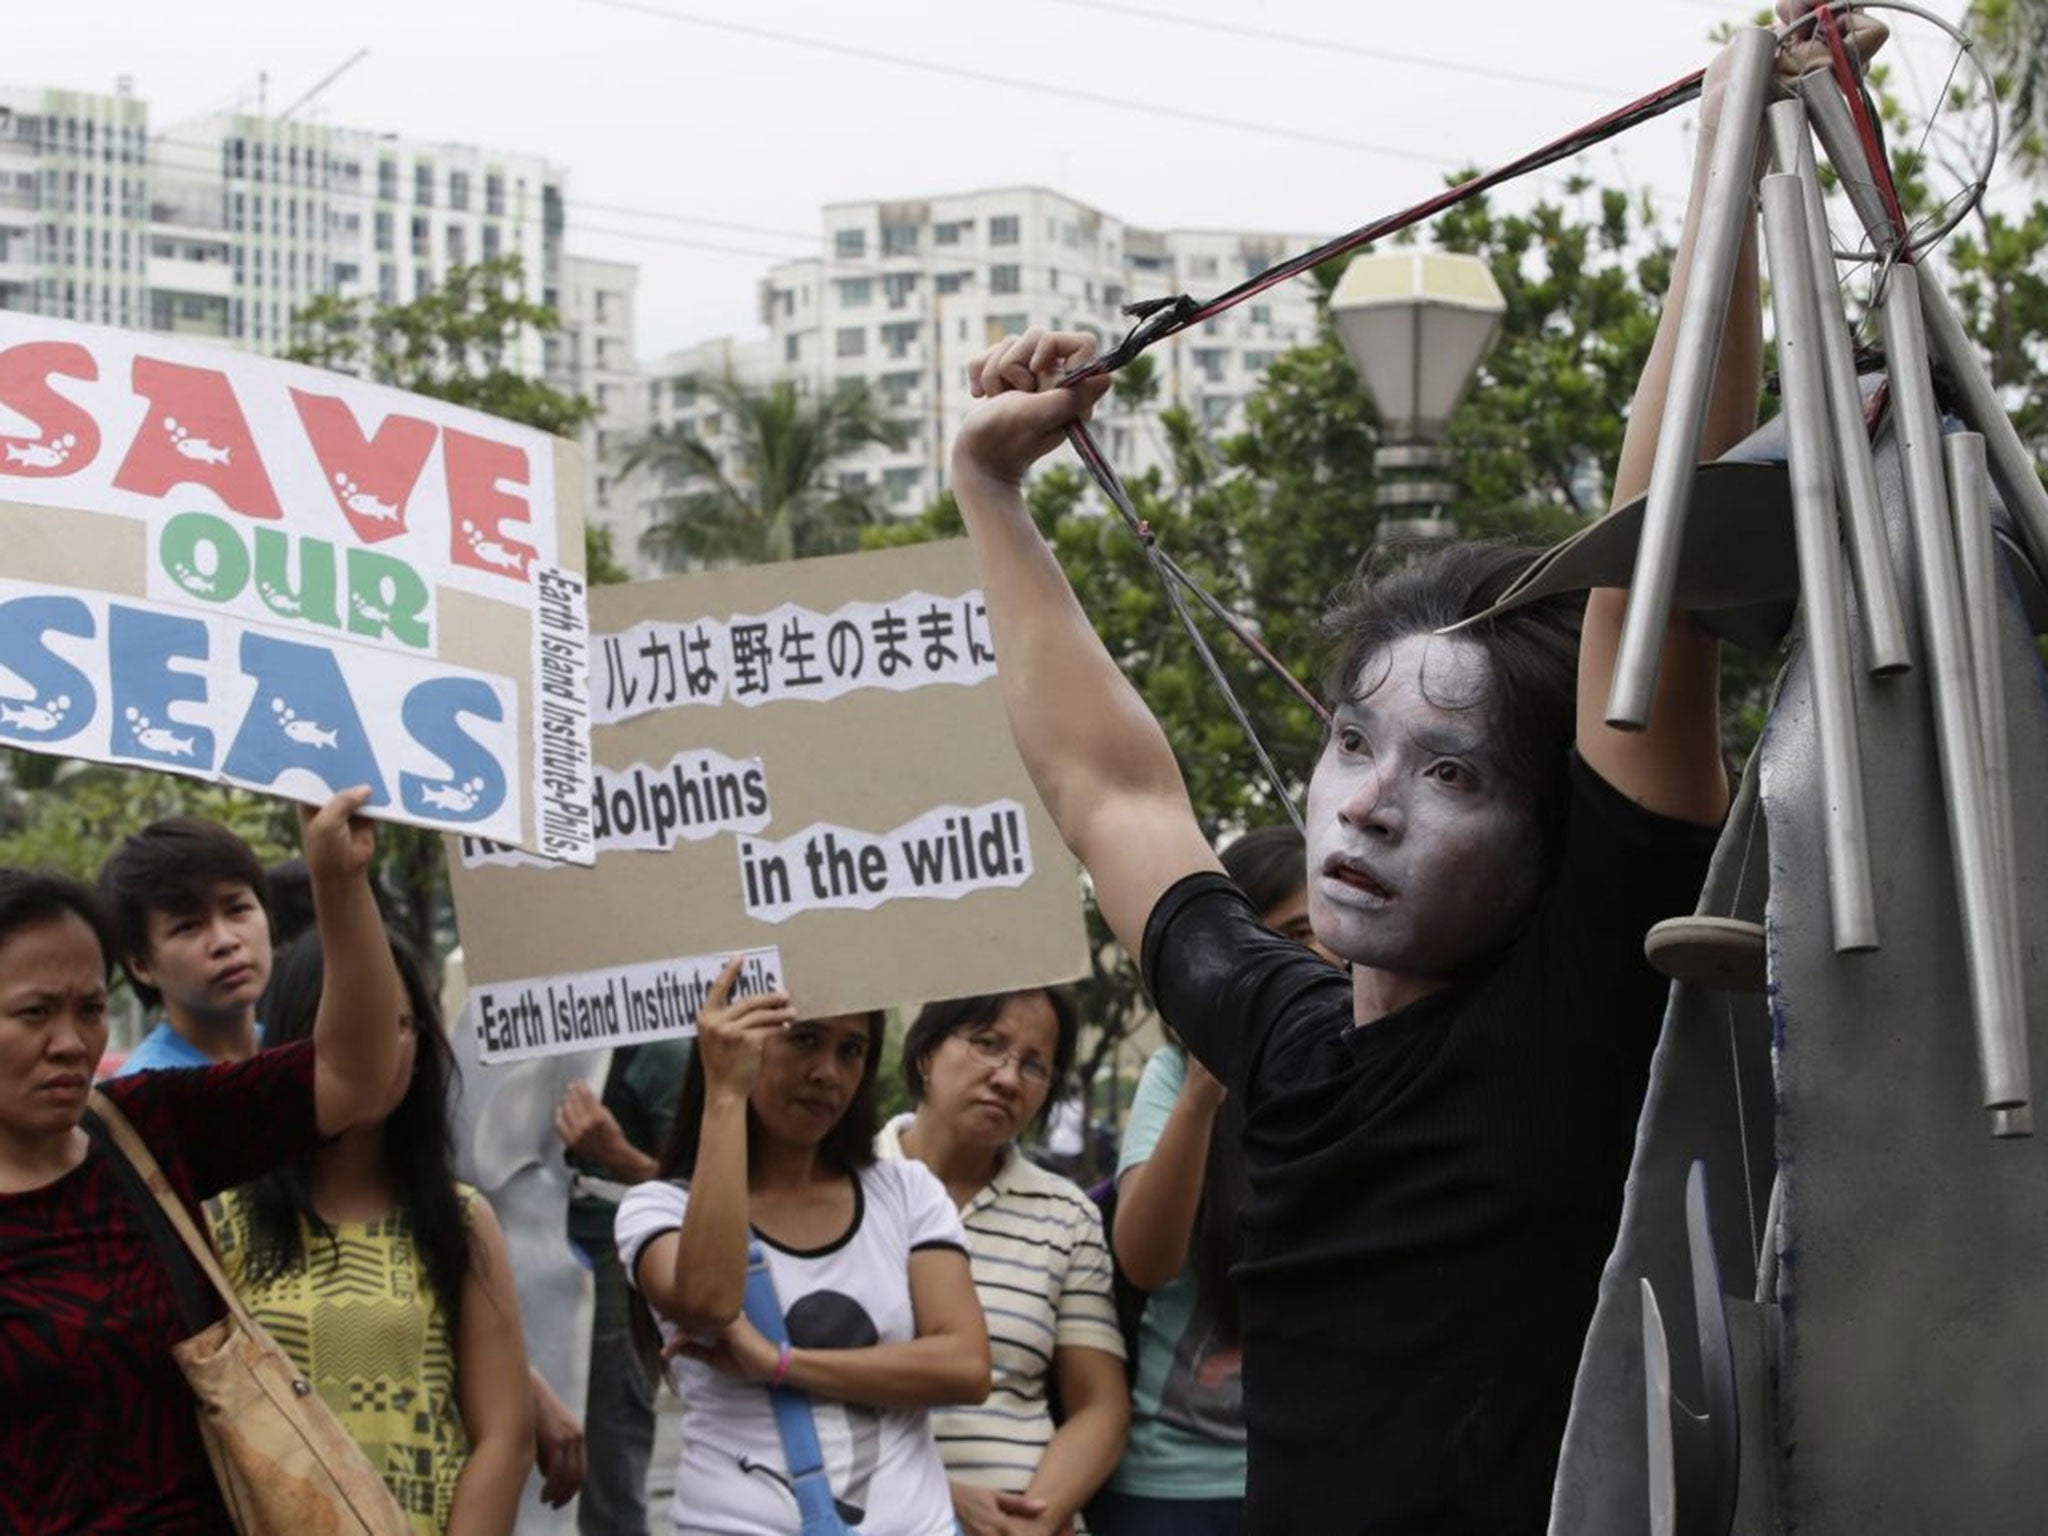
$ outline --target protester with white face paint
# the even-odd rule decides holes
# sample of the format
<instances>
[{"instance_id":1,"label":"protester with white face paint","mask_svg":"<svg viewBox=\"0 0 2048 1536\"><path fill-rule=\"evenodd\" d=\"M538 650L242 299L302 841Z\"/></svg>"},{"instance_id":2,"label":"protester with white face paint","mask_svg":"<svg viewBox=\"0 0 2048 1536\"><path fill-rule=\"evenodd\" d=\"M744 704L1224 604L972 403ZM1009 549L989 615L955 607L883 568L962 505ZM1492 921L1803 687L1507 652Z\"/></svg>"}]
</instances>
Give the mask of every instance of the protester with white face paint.
<instances>
[{"instance_id":1,"label":"protester with white face paint","mask_svg":"<svg viewBox=\"0 0 2048 1536\"><path fill-rule=\"evenodd\" d=\"M1645 929L1693 907L1729 791L1719 749L1717 642L1681 613L1668 632L1649 731L1623 734L1602 720L1626 594L1593 592L1580 619L1567 605L1537 605L1445 637L1437 631L1489 608L1527 554L1457 546L1400 571L1371 573L1334 612L1333 726L1309 793L1310 909L1317 938L1353 967L1348 979L1271 932L1218 872L1164 735L1095 636L1021 498L1025 471L1107 392L1108 379L1055 387L1094 348L1092 337L1034 332L998 344L969 367L978 406L956 442L953 485L981 565L1015 739L1061 834L1089 869L1104 917L1134 952L1166 1020L1243 1107L1249 1183L1241 1284L1252 1530L1488 1536L1542 1531L1576 1362L1615 1224L1665 989L1641 957ZM1614 483L1617 505L1641 494L1653 459L1726 70L1711 70L1702 104L1699 166L1662 321L1638 389ZM1702 438L1702 457L1719 456L1753 426L1762 367L1754 231L1745 234Z\"/></svg>"}]
</instances>

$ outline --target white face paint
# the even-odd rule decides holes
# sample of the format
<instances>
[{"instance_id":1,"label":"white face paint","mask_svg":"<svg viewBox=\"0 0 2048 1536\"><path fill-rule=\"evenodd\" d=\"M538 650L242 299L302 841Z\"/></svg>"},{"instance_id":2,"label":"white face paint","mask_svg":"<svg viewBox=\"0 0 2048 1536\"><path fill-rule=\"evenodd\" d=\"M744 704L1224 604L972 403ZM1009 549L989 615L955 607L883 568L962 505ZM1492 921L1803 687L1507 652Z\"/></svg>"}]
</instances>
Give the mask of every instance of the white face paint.
<instances>
[{"instance_id":1,"label":"white face paint","mask_svg":"<svg viewBox=\"0 0 2048 1536\"><path fill-rule=\"evenodd\" d=\"M1383 975L1375 991L1394 1005L1438 988L1464 967L1502 944L1526 918L1540 875L1540 839L1531 797L1510 775L1499 753L1492 705L1493 675L1485 650L1470 638L1412 635L1392 643L1366 662L1351 697L1336 708L1328 743L1311 779L1308 803L1309 910L1316 936L1337 955Z\"/></svg>"}]
</instances>

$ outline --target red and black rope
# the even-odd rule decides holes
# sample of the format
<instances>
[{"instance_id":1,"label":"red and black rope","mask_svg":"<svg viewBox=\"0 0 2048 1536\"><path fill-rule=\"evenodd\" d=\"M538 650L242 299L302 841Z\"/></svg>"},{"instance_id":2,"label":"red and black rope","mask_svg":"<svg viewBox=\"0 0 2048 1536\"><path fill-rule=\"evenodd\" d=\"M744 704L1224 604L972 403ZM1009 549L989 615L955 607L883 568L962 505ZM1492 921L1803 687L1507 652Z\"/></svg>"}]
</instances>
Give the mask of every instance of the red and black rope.
<instances>
[{"instance_id":1,"label":"red and black rope","mask_svg":"<svg viewBox=\"0 0 2048 1536\"><path fill-rule=\"evenodd\" d=\"M1123 309L1136 323L1114 347L1062 377L1061 386L1119 370L1156 343L1209 320L1332 259L1399 232L1505 182L1552 165L1697 98L1706 76L1702 69L1573 130L1524 155L1282 261L1205 301L1183 294L1134 302ZM1184 589L1327 724L1328 708L1261 640L1254 626L1216 601L1162 549L1147 522L1139 516L1116 471L1085 424L1077 420L1067 430L1068 439L1086 469L1144 549L1177 617L1239 726L1244 730L1276 795L1298 827L1302 820L1291 795L1186 604ZM1852 107L1861 139L1898 234L1902 259L1909 259L1903 219L1876 118L1854 58L1831 8L1814 11L1814 24L1829 50L1836 79Z\"/></svg>"}]
</instances>

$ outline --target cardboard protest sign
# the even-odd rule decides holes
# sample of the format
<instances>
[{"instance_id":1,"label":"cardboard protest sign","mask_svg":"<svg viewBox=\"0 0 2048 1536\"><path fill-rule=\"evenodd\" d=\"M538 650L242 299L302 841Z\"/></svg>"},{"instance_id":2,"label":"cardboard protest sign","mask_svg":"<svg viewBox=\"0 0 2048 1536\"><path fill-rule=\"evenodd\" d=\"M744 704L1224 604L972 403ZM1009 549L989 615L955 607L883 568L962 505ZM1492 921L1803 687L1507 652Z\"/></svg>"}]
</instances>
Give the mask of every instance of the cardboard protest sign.
<instances>
[{"instance_id":1,"label":"cardboard protest sign","mask_svg":"<svg viewBox=\"0 0 2048 1536\"><path fill-rule=\"evenodd\" d=\"M177 772L316 802L351 784L370 783L373 816L477 834L570 861L591 859L583 540L577 446L479 413L302 366L151 336L0 312L0 742L33 750Z\"/></svg>"},{"instance_id":2,"label":"cardboard protest sign","mask_svg":"<svg viewBox=\"0 0 2048 1536\"><path fill-rule=\"evenodd\" d=\"M476 1030L481 1060L505 1061L686 1033L724 961L744 952L741 991L786 986L806 1014L820 1016L1072 979L1087 968L1076 869L1030 785L1009 733L971 550L959 541L594 589L591 595L595 867L569 870L472 838L451 844L451 870L470 992L465 1027Z\"/></svg>"}]
</instances>

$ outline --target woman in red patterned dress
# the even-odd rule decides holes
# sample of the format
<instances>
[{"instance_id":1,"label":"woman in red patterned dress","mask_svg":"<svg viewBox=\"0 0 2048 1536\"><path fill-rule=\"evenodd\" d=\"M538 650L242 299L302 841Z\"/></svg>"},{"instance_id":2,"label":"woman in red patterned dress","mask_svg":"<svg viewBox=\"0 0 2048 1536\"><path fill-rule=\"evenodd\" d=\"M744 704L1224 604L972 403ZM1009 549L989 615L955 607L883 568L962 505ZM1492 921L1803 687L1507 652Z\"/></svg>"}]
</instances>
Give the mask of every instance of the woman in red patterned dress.
<instances>
[{"instance_id":1,"label":"woman in red patterned dress","mask_svg":"<svg viewBox=\"0 0 2048 1536\"><path fill-rule=\"evenodd\" d=\"M202 1444L192 1398L169 1350L192 1330L180 1312L169 1273L99 1140L83 1123L95 1069L107 1043L107 975L115 940L95 892L65 877L0 868L0 1532L231 1536ZM406 1004L366 875L375 835L358 813L369 792L355 788L299 816L327 959L326 990L313 1039L229 1065L145 1073L107 1084L106 1091L135 1125L203 1230L199 1201L312 1151L319 1140L384 1117L407 1081L400 1023Z\"/></svg>"}]
</instances>

